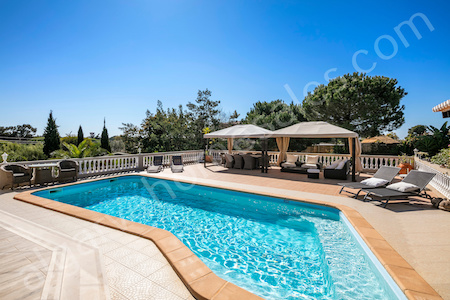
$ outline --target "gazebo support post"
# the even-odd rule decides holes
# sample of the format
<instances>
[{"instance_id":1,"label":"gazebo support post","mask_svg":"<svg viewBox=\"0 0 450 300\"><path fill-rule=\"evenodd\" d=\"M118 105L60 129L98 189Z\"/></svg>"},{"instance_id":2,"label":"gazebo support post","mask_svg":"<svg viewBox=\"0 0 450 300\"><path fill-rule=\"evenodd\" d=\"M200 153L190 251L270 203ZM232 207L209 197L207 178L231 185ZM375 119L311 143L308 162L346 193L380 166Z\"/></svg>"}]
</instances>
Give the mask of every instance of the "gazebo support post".
<instances>
[{"instance_id":1,"label":"gazebo support post","mask_svg":"<svg viewBox=\"0 0 450 300\"><path fill-rule=\"evenodd\" d=\"M267 140L266 138L262 138L261 140L260 138L261 143L261 147L262 159L261 173L267 173L268 171L268 167L266 158L267 156L267 149L268 145L267 144Z\"/></svg>"},{"instance_id":2,"label":"gazebo support post","mask_svg":"<svg viewBox=\"0 0 450 300\"><path fill-rule=\"evenodd\" d=\"M356 138L353 138L352 147L352 182L356 182L356 142L357 142Z\"/></svg>"},{"instance_id":3,"label":"gazebo support post","mask_svg":"<svg viewBox=\"0 0 450 300\"><path fill-rule=\"evenodd\" d=\"M207 152L206 148L207 150L207 145L208 141L209 140L205 139L206 143L205 141L204 154L204 160L203 158L204 162L204 168L206 168L206 158Z\"/></svg>"},{"instance_id":4,"label":"gazebo support post","mask_svg":"<svg viewBox=\"0 0 450 300\"><path fill-rule=\"evenodd\" d=\"M261 173L264 173L265 167L265 153L264 149L266 148L264 148L265 142L264 144L265 140L264 139L260 139L261 149L261 154L262 158L261 165Z\"/></svg>"},{"instance_id":5,"label":"gazebo support post","mask_svg":"<svg viewBox=\"0 0 450 300\"><path fill-rule=\"evenodd\" d=\"M268 140L266 137L264 140L264 155L263 159L264 163L264 173L268 173L268 164L267 160L268 154Z\"/></svg>"}]
</instances>

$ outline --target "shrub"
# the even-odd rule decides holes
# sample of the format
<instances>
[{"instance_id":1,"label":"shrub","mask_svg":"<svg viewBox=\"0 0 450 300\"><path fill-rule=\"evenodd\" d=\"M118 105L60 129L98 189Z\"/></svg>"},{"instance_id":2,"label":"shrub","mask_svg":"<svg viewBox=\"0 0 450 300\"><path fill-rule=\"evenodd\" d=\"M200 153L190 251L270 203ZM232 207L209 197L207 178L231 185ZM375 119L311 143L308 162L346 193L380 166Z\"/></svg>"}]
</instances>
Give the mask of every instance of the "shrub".
<instances>
[{"instance_id":1,"label":"shrub","mask_svg":"<svg viewBox=\"0 0 450 300\"><path fill-rule=\"evenodd\" d=\"M431 158L431 162L433 163L447 167L447 168L450 167L450 148L447 148L443 149L437 154Z\"/></svg>"},{"instance_id":2,"label":"shrub","mask_svg":"<svg viewBox=\"0 0 450 300\"><path fill-rule=\"evenodd\" d=\"M43 151L43 144L30 145L28 144L19 144L8 142L0 143L0 154L7 153L8 155L7 161L10 162L26 161L37 160L43 160L48 158Z\"/></svg>"}]
</instances>

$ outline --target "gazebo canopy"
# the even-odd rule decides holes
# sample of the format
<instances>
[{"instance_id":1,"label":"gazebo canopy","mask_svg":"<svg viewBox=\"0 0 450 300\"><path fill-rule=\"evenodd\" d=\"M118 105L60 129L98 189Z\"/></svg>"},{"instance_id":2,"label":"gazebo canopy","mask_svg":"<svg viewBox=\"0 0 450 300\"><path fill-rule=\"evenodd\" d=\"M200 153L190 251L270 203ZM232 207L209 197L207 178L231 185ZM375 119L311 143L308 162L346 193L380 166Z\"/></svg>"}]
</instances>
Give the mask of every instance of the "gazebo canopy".
<instances>
[{"instance_id":1,"label":"gazebo canopy","mask_svg":"<svg viewBox=\"0 0 450 300\"><path fill-rule=\"evenodd\" d=\"M358 134L354 132L338 126L332 125L326 122L318 121L320 122L303 122L284 128L274 131L272 137L280 137L303 138L357 138Z\"/></svg>"},{"instance_id":2,"label":"gazebo canopy","mask_svg":"<svg viewBox=\"0 0 450 300\"><path fill-rule=\"evenodd\" d=\"M245 124L243 125L235 125L224 129L209 133L204 135L204 138L262 138L269 138L273 132L255 125L249 124Z\"/></svg>"}]
</instances>

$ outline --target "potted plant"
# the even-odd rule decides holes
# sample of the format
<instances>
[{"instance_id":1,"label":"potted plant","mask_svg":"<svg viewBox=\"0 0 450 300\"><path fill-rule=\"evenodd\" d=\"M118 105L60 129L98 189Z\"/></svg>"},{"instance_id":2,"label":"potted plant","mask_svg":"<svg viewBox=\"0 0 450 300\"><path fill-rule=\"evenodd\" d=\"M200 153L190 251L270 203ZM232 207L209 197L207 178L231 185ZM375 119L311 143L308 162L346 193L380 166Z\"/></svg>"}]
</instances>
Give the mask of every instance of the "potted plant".
<instances>
[{"instance_id":1,"label":"potted plant","mask_svg":"<svg viewBox=\"0 0 450 300\"><path fill-rule=\"evenodd\" d=\"M413 165L410 164L411 159L406 154L402 154L404 155L399 156L399 163L398 167L401 168L399 174L407 174L414 168Z\"/></svg>"},{"instance_id":2,"label":"potted plant","mask_svg":"<svg viewBox=\"0 0 450 300\"><path fill-rule=\"evenodd\" d=\"M210 144L211 146L212 142L211 140L208 140L208 143L206 144L205 155L205 162L210 163L214 162L213 161L213 156L211 155L209 155L209 151L208 149ZM211 132L210 128L208 127L206 127L202 130L203 134L207 134Z\"/></svg>"}]
</instances>

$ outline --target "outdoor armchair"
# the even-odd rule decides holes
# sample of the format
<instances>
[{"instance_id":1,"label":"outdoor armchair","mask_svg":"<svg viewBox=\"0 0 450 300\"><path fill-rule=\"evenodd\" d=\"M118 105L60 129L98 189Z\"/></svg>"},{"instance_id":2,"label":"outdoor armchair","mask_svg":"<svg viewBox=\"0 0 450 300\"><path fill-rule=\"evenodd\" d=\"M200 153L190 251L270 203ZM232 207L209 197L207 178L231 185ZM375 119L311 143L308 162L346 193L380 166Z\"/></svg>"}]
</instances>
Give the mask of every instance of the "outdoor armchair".
<instances>
[{"instance_id":1,"label":"outdoor armchair","mask_svg":"<svg viewBox=\"0 0 450 300\"><path fill-rule=\"evenodd\" d=\"M161 171L163 171L163 156L154 156L153 159L153 165L149 166L148 165L147 172L150 173L157 173Z\"/></svg>"},{"instance_id":2,"label":"outdoor armchair","mask_svg":"<svg viewBox=\"0 0 450 300\"><path fill-rule=\"evenodd\" d=\"M347 160L344 165L343 168L339 169L338 168L334 169L328 169L326 168L323 170L324 178L331 179L336 179L347 180L347 178L349 170L349 161Z\"/></svg>"},{"instance_id":3,"label":"outdoor armchair","mask_svg":"<svg viewBox=\"0 0 450 300\"><path fill-rule=\"evenodd\" d=\"M233 154L234 162L234 168L237 169L242 169L244 166L244 160L242 155L236 154L234 156Z\"/></svg>"},{"instance_id":4,"label":"outdoor armchair","mask_svg":"<svg viewBox=\"0 0 450 300\"><path fill-rule=\"evenodd\" d=\"M243 169L251 170L256 169L256 163L255 159L252 155L246 154L247 155L243 155L244 165Z\"/></svg>"},{"instance_id":5,"label":"outdoor armchair","mask_svg":"<svg viewBox=\"0 0 450 300\"><path fill-rule=\"evenodd\" d=\"M413 170L400 182L415 186L415 190L407 191L403 192L389 188L391 185L385 188L365 189L362 190L367 193L366 194L363 201L377 199L381 201L381 202L385 201L383 207L386 207L390 200L408 200L409 202L409 197L414 196L424 197L430 199L432 198L426 193L425 189L428 184L433 178L437 174L433 173Z\"/></svg>"},{"instance_id":6,"label":"outdoor armchair","mask_svg":"<svg viewBox=\"0 0 450 300\"><path fill-rule=\"evenodd\" d=\"M184 167L183 163L182 156L172 156L171 170L173 173L182 172L184 171Z\"/></svg>"},{"instance_id":7,"label":"outdoor armchair","mask_svg":"<svg viewBox=\"0 0 450 300\"><path fill-rule=\"evenodd\" d=\"M7 164L0 166L0 184L3 190L6 186L10 186L13 190L15 185L19 186L20 184L28 182L31 187L32 171L27 167L22 165L16 164Z\"/></svg>"},{"instance_id":8,"label":"outdoor armchair","mask_svg":"<svg viewBox=\"0 0 450 300\"><path fill-rule=\"evenodd\" d=\"M234 160L233 155L229 154L225 154L225 167L228 168L233 168L234 166Z\"/></svg>"},{"instance_id":9,"label":"outdoor armchair","mask_svg":"<svg viewBox=\"0 0 450 300\"><path fill-rule=\"evenodd\" d=\"M58 170L58 175L56 179L59 182L63 182L68 180L72 180L76 181L78 178L78 173L79 169L78 164L76 161L70 160L63 160L59 162L57 166Z\"/></svg>"},{"instance_id":10,"label":"outdoor armchair","mask_svg":"<svg viewBox=\"0 0 450 300\"><path fill-rule=\"evenodd\" d=\"M339 194L345 192L354 195L354 198L357 198L360 193L363 189L373 189L379 187L385 186L390 183L391 183L400 170L402 168L386 166L381 166L372 177L373 178L380 179L386 181L380 186L370 186L369 184L362 182L351 182L339 183L337 184L343 186L339 192ZM357 192L353 192L345 189L345 188L358 190Z\"/></svg>"}]
</instances>

